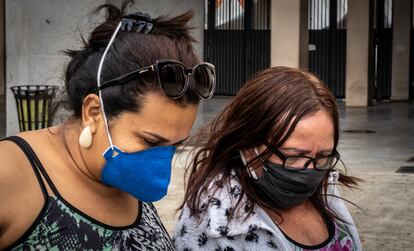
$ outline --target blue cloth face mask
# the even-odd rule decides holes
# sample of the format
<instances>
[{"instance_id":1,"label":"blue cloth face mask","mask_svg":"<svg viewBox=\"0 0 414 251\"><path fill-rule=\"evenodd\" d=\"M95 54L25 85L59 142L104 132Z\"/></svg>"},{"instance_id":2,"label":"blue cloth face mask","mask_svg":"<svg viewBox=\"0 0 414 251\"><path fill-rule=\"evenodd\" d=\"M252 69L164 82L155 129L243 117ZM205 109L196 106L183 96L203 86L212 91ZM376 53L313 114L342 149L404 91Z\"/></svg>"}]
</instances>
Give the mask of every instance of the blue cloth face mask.
<instances>
[{"instance_id":1,"label":"blue cloth face mask","mask_svg":"<svg viewBox=\"0 0 414 251\"><path fill-rule=\"evenodd\" d=\"M155 147L132 153L125 153L115 146L112 148L110 147L104 154L106 162L102 172L102 181L108 185L119 189L130 194L143 202L154 202L159 200L166 196L171 176L171 163L175 150L175 146L167 146Z\"/></svg>"},{"instance_id":2,"label":"blue cloth face mask","mask_svg":"<svg viewBox=\"0 0 414 251\"><path fill-rule=\"evenodd\" d=\"M101 83L101 72L106 55L122 25L121 21L117 27L108 44L99 63L97 75L97 83L102 113L110 147L103 154L106 161L102 171L101 179L104 184L117 188L131 195L144 202L154 202L163 198L167 193L171 175L171 164L175 150L175 146L167 146L155 147L132 153L127 153L122 151L113 144L105 112L105 108L102 96Z\"/></svg>"}]
</instances>

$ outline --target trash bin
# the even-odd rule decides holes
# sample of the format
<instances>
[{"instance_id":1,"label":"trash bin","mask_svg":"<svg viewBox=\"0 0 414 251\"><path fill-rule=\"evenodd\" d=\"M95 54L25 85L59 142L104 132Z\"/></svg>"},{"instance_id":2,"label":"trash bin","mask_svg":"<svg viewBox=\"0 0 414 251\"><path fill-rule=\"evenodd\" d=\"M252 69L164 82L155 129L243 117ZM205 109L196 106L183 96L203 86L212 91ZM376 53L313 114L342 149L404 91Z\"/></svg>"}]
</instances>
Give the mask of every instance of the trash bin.
<instances>
[{"instance_id":1,"label":"trash bin","mask_svg":"<svg viewBox=\"0 0 414 251\"><path fill-rule=\"evenodd\" d=\"M19 125L20 132L39 129L48 127L52 125L53 121L53 117L52 102L54 98L57 87L49 85L24 85L20 86L15 86L10 88L13 93L15 98L17 111L18 115Z\"/></svg>"}]
</instances>

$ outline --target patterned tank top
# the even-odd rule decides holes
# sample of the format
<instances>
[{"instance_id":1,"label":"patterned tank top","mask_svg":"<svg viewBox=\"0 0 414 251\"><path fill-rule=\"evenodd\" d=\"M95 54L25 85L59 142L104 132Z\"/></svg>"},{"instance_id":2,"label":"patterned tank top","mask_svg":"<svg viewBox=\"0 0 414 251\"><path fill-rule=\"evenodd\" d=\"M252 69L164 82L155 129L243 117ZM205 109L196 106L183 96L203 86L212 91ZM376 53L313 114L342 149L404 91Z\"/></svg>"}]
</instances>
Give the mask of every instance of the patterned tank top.
<instances>
[{"instance_id":1,"label":"patterned tank top","mask_svg":"<svg viewBox=\"0 0 414 251\"><path fill-rule=\"evenodd\" d=\"M6 250L173 250L171 240L166 230L162 224L155 208L151 203L147 203L139 202L139 214L134 223L128 226L118 227L110 226L96 220L85 214L69 203L61 196L36 155L28 143L19 137L14 136L4 139L16 143L26 155L32 166L44 196L45 201L43 207L33 223L19 239L8 247ZM49 196L43 178L54 194Z\"/></svg>"}]
</instances>

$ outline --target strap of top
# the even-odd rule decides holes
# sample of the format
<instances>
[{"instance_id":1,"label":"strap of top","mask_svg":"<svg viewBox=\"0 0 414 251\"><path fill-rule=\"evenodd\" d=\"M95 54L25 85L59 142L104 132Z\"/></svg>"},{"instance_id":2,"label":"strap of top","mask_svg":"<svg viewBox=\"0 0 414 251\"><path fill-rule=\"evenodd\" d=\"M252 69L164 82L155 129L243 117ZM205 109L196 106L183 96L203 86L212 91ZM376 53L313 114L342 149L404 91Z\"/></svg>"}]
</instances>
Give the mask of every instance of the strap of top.
<instances>
[{"instance_id":1,"label":"strap of top","mask_svg":"<svg viewBox=\"0 0 414 251\"><path fill-rule=\"evenodd\" d=\"M34 151L32 147L22 138L17 136L12 136L0 140L1 141L6 140L14 142L25 154L28 160L29 160L38 180L45 198L48 196L48 193L44 182L41 176L43 176L45 179L50 188L53 192L56 195L60 196L58 191L50 178L44 168Z\"/></svg>"}]
</instances>

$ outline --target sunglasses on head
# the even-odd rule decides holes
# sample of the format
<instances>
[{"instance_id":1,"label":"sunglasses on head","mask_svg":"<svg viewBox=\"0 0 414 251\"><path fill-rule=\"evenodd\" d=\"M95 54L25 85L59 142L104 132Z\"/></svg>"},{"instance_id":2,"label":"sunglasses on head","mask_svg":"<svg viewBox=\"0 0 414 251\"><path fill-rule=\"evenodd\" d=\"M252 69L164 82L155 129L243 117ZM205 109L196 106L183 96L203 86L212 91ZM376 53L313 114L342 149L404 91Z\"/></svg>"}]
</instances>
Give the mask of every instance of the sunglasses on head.
<instances>
[{"instance_id":1,"label":"sunglasses on head","mask_svg":"<svg viewBox=\"0 0 414 251\"><path fill-rule=\"evenodd\" d=\"M160 87L167 96L173 99L177 99L182 97L188 89L190 82L190 75L193 79L195 84L193 87L201 98L208 99L213 96L215 87L215 66L209 63L203 62L198 64L192 68L186 68L184 64L175 60L168 59L166 60L157 60L155 64L141 68L137 70L118 77L106 82L99 87L100 90L112 86L124 84L132 80L139 78L140 75L151 71L156 73Z\"/></svg>"}]
</instances>

